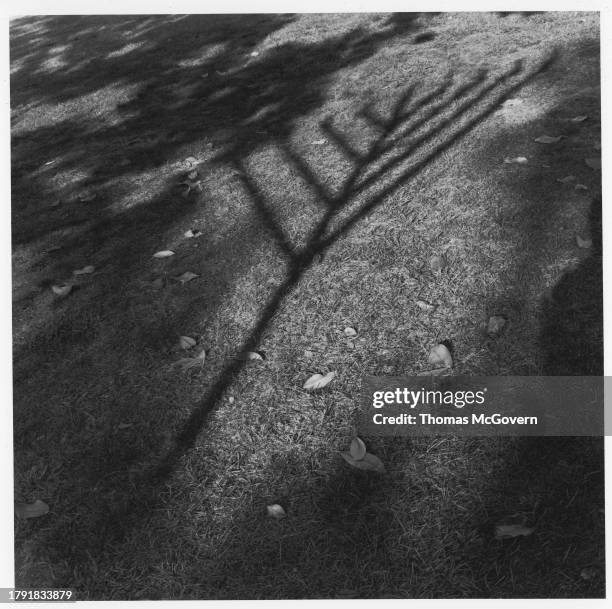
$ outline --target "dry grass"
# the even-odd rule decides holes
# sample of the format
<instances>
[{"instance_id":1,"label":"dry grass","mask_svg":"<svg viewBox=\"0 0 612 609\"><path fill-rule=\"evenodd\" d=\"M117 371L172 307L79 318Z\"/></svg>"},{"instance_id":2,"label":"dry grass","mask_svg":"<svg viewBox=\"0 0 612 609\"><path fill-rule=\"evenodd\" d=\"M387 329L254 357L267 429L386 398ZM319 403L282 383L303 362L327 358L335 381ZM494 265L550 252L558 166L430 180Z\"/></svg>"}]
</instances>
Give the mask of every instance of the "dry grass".
<instances>
[{"instance_id":1,"label":"dry grass","mask_svg":"<svg viewBox=\"0 0 612 609\"><path fill-rule=\"evenodd\" d=\"M458 373L486 375L601 374L601 266L598 236L600 175L583 164L599 140L598 18L596 14L553 13L528 15L470 14L37 18L12 23L14 345L16 485L17 500L43 499L52 507L48 517L17 523L17 584L32 587L75 587L81 598L578 597L603 595L603 445L595 439L364 438L389 469L382 478L348 470L338 455L354 434L353 419L363 374L411 374L424 370L428 349L439 340L452 341ZM409 116L423 125L363 166L362 180L398 151L411 151L395 168L381 172L361 194L341 185L359 161L342 154L323 122L328 116L358 154L367 154L380 131L358 113L368 101L381 117L389 117L411 84L417 100L439 87L450 72L455 83ZM503 83L475 104L470 98L527 54L526 70L557 48L556 62L512 92L521 107L499 111ZM369 198L376 203L347 231L324 247L302 250L333 197L343 205L326 229L356 215ZM208 353L205 367L183 374L172 367L179 335L193 336ZM533 537L507 542L492 539L493 524L511 516L537 526ZM64 300L54 299L49 286L89 263L97 269ZM203 189L184 199L178 184L187 172L180 160L197 156ZM256 347L266 353L266 361L241 365L234 360L258 322ZM326 391L311 395L300 388L309 375L330 370L339 374ZM508 315L508 331L494 341L483 330L490 314ZM284 504L289 517L279 523L265 518L265 504ZM439 276L428 271L429 257L445 251L449 264ZM477 75L478 67L488 70L487 80L462 96L454 93ZM577 249L574 236L592 231L596 245L591 252ZM561 144L547 147L532 141L542 133L566 135ZM555 181L570 173L589 188L586 192ZM201 277L183 286L172 278L189 269ZM528 156L526 166L503 164L504 157ZM418 309L417 298L439 305L433 314ZM169 247L177 254L156 262L151 254ZM351 345L342 334L348 324L360 332ZM585 582L579 572L592 565L599 575ZM182 237L191 226L203 231L197 240ZM590 119L577 125L565 120L581 113ZM81 192L97 193L90 203L77 199Z\"/></svg>"}]
</instances>

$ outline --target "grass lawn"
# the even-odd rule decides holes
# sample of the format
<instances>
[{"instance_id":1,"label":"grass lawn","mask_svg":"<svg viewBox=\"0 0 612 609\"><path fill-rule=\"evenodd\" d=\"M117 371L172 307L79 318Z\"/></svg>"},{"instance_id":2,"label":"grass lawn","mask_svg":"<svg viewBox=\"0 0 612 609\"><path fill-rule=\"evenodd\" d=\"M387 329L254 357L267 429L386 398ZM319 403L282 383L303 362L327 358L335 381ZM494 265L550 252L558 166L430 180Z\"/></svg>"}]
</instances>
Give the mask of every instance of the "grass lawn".
<instances>
[{"instance_id":1,"label":"grass lawn","mask_svg":"<svg viewBox=\"0 0 612 609\"><path fill-rule=\"evenodd\" d=\"M430 347L444 340L452 347L455 373L470 375L602 375L601 173L584 162L600 155L599 22L597 13L416 14L40 17L12 21L11 49L15 499L20 502L43 500L51 510L39 518L16 520L16 584L34 588L75 588L80 599L446 598L461 597L600 597L604 595L603 441L596 438L362 438L387 467L385 475L351 469L338 454L351 442L363 375L411 375L427 370ZM535 528L532 536L495 540L494 525L511 521ZM335 379L319 393L301 389L308 376L335 371ZM504 332L493 339L485 332L490 315L506 316ZM277 502L287 511L283 521L266 517L266 506ZM257 350L266 359L244 362L240 353ZM541 135L565 136L551 145L533 141ZM183 367L175 363L205 351L205 358ZM188 351L177 348L181 335L197 341ZM440 272L429 268L433 255L445 260ZM52 291L65 283L71 288L64 297Z\"/></svg>"}]
</instances>

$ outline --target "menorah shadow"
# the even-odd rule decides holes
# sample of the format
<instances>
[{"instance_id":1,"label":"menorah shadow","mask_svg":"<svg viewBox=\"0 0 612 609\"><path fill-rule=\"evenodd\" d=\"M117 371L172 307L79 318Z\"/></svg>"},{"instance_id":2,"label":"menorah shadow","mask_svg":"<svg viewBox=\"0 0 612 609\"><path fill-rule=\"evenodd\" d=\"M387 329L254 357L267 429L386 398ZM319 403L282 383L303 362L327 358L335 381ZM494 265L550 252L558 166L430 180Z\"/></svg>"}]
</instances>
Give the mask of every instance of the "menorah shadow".
<instances>
[{"instance_id":1,"label":"menorah shadow","mask_svg":"<svg viewBox=\"0 0 612 609\"><path fill-rule=\"evenodd\" d=\"M247 352L255 350L285 298L295 287L316 258L322 255L363 218L420 171L497 109L502 102L551 65L557 54L553 53L527 70L520 60L504 73L492 75L482 70L464 84L454 85L451 76L433 90L416 98L415 87L409 87L396 101L389 117L380 116L369 104L362 107L360 113L378 132L365 152L355 150L329 118L320 127L353 164L353 168L344 178L335 194L330 194L322 182L303 159L285 143L278 144L287 159L312 189L323 209L321 216L311 229L304 245L294 244L271 208L256 181L248 172L242 159L232 153L220 156L215 162L231 164L271 237L283 253L287 266L286 277L263 308L258 321L242 344L239 354L245 356ZM221 397L245 364L246 358L239 356L227 365L201 401L195 407L175 439L174 447L152 473L153 479L163 479L174 469L178 461L193 445L206 423L208 415L219 405Z\"/></svg>"}]
</instances>

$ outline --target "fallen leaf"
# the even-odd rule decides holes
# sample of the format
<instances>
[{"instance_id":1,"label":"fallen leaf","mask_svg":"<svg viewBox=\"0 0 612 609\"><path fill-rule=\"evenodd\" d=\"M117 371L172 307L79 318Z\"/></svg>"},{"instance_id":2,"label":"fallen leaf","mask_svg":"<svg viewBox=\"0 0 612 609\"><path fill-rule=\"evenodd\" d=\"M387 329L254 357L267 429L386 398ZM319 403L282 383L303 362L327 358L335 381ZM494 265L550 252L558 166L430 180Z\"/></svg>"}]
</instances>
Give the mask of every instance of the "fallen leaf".
<instances>
[{"instance_id":1,"label":"fallen leaf","mask_svg":"<svg viewBox=\"0 0 612 609\"><path fill-rule=\"evenodd\" d=\"M601 168L601 158L599 157L589 157L591 158L586 158L585 161L586 165L595 170L600 170Z\"/></svg>"},{"instance_id":2,"label":"fallen leaf","mask_svg":"<svg viewBox=\"0 0 612 609\"><path fill-rule=\"evenodd\" d=\"M581 570L580 577L585 580L590 580L595 578L598 574L598 570L594 567L588 567Z\"/></svg>"},{"instance_id":3,"label":"fallen leaf","mask_svg":"<svg viewBox=\"0 0 612 609\"><path fill-rule=\"evenodd\" d=\"M371 453L366 453L362 459L355 459L350 452L342 452L341 455L348 464L358 469L380 473L385 473L385 469L384 465L380 459Z\"/></svg>"},{"instance_id":4,"label":"fallen leaf","mask_svg":"<svg viewBox=\"0 0 612 609\"><path fill-rule=\"evenodd\" d=\"M540 143L547 144L551 144L559 142L564 136L554 136L542 135L535 139L534 141Z\"/></svg>"},{"instance_id":5,"label":"fallen leaf","mask_svg":"<svg viewBox=\"0 0 612 609\"><path fill-rule=\"evenodd\" d=\"M249 351L239 354L238 359L246 361L262 361L265 359L264 358L261 353Z\"/></svg>"},{"instance_id":6,"label":"fallen leaf","mask_svg":"<svg viewBox=\"0 0 612 609\"><path fill-rule=\"evenodd\" d=\"M568 175L563 178L557 179L557 182L565 184L570 183L576 180L576 177L573 175Z\"/></svg>"},{"instance_id":7,"label":"fallen leaf","mask_svg":"<svg viewBox=\"0 0 612 609\"><path fill-rule=\"evenodd\" d=\"M187 238L196 238L202 235L202 232L196 229L189 229L183 234Z\"/></svg>"},{"instance_id":8,"label":"fallen leaf","mask_svg":"<svg viewBox=\"0 0 612 609\"><path fill-rule=\"evenodd\" d=\"M423 300L416 300L416 305L422 310L427 312L431 312L435 310L436 309L436 305L434 305Z\"/></svg>"},{"instance_id":9,"label":"fallen leaf","mask_svg":"<svg viewBox=\"0 0 612 609\"><path fill-rule=\"evenodd\" d=\"M188 175L189 180L195 180L198 176L198 171L196 170L192 170Z\"/></svg>"},{"instance_id":10,"label":"fallen leaf","mask_svg":"<svg viewBox=\"0 0 612 609\"><path fill-rule=\"evenodd\" d=\"M250 53L251 58L252 57L256 57L259 56L259 52L253 51L255 52Z\"/></svg>"},{"instance_id":11,"label":"fallen leaf","mask_svg":"<svg viewBox=\"0 0 612 609\"><path fill-rule=\"evenodd\" d=\"M350 327L346 327L344 330L344 332L345 336L349 337L353 337L357 336L357 332L354 328Z\"/></svg>"},{"instance_id":12,"label":"fallen leaf","mask_svg":"<svg viewBox=\"0 0 612 609\"><path fill-rule=\"evenodd\" d=\"M505 325L507 320L502 316L491 316L488 323L487 328L487 332L490 336L494 336L499 334Z\"/></svg>"},{"instance_id":13,"label":"fallen leaf","mask_svg":"<svg viewBox=\"0 0 612 609\"><path fill-rule=\"evenodd\" d=\"M196 340L190 337L186 336L181 336L179 339L179 347L182 349L189 349L196 345Z\"/></svg>"},{"instance_id":14,"label":"fallen leaf","mask_svg":"<svg viewBox=\"0 0 612 609\"><path fill-rule=\"evenodd\" d=\"M579 115L570 119L570 122L575 123L579 123L584 121L589 117L586 115Z\"/></svg>"},{"instance_id":15,"label":"fallen leaf","mask_svg":"<svg viewBox=\"0 0 612 609\"><path fill-rule=\"evenodd\" d=\"M235 401L235 400L234 396L229 396L228 398L228 402L229 404L233 404Z\"/></svg>"},{"instance_id":16,"label":"fallen leaf","mask_svg":"<svg viewBox=\"0 0 612 609\"><path fill-rule=\"evenodd\" d=\"M588 188L586 185L579 183L574 186L575 191L576 190L588 190Z\"/></svg>"},{"instance_id":17,"label":"fallen leaf","mask_svg":"<svg viewBox=\"0 0 612 609\"><path fill-rule=\"evenodd\" d=\"M313 352L309 350L305 350L304 352L304 356L307 358L311 358L315 355L314 354Z\"/></svg>"},{"instance_id":18,"label":"fallen leaf","mask_svg":"<svg viewBox=\"0 0 612 609\"><path fill-rule=\"evenodd\" d=\"M352 441L350 447L350 454L353 459L357 461L361 460L366 456L367 450L365 444L359 437L355 437Z\"/></svg>"},{"instance_id":19,"label":"fallen leaf","mask_svg":"<svg viewBox=\"0 0 612 609\"><path fill-rule=\"evenodd\" d=\"M57 285L52 285L51 290L52 288L53 293L60 297L65 297L71 292L72 288L72 284L55 284Z\"/></svg>"},{"instance_id":20,"label":"fallen leaf","mask_svg":"<svg viewBox=\"0 0 612 609\"><path fill-rule=\"evenodd\" d=\"M440 343L433 347L429 353L428 362L433 365L442 367L447 368L451 368L453 364L451 353L445 345Z\"/></svg>"},{"instance_id":21,"label":"fallen leaf","mask_svg":"<svg viewBox=\"0 0 612 609\"><path fill-rule=\"evenodd\" d=\"M326 140L324 139L319 139L321 140L313 141L312 144L315 145L322 145L326 143Z\"/></svg>"},{"instance_id":22,"label":"fallen leaf","mask_svg":"<svg viewBox=\"0 0 612 609\"><path fill-rule=\"evenodd\" d=\"M15 513L17 517L26 519L39 517L45 515L49 512L49 506L44 502L38 499L31 504L21 503L15 503Z\"/></svg>"},{"instance_id":23,"label":"fallen leaf","mask_svg":"<svg viewBox=\"0 0 612 609\"><path fill-rule=\"evenodd\" d=\"M329 384L336 374L333 370L325 375L317 374L312 375L303 385L303 389L310 390L315 390L320 389L324 387Z\"/></svg>"},{"instance_id":24,"label":"fallen leaf","mask_svg":"<svg viewBox=\"0 0 612 609\"><path fill-rule=\"evenodd\" d=\"M529 160L525 157L519 156L519 157L510 158L506 158L504 159L504 163L509 164L526 164Z\"/></svg>"},{"instance_id":25,"label":"fallen leaf","mask_svg":"<svg viewBox=\"0 0 612 609\"><path fill-rule=\"evenodd\" d=\"M176 280L183 284L184 284L200 276L190 271L188 271L176 277Z\"/></svg>"},{"instance_id":26,"label":"fallen leaf","mask_svg":"<svg viewBox=\"0 0 612 609\"><path fill-rule=\"evenodd\" d=\"M512 538L520 536L529 536L534 532L535 528L526 527L521 525L515 524L510 525L500 525L496 526L495 531L495 539L505 539Z\"/></svg>"},{"instance_id":27,"label":"fallen leaf","mask_svg":"<svg viewBox=\"0 0 612 609\"><path fill-rule=\"evenodd\" d=\"M77 276L86 274L90 274L94 272L95 271L95 267L91 265L88 265L80 269L77 269L73 271L73 275Z\"/></svg>"},{"instance_id":28,"label":"fallen leaf","mask_svg":"<svg viewBox=\"0 0 612 609\"><path fill-rule=\"evenodd\" d=\"M192 156L190 156L183 160L182 163L183 164L191 167L192 166L198 163L198 159Z\"/></svg>"},{"instance_id":29,"label":"fallen leaf","mask_svg":"<svg viewBox=\"0 0 612 609\"><path fill-rule=\"evenodd\" d=\"M189 358L183 358L174 363L173 365L179 367L184 371L189 370L195 367L203 366L207 355L203 349L197 357Z\"/></svg>"},{"instance_id":30,"label":"fallen leaf","mask_svg":"<svg viewBox=\"0 0 612 609\"><path fill-rule=\"evenodd\" d=\"M282 506L278 504L274 504L266 506L267 511L267 515L272 518L278 520L286 518L287 514Z\"/></svg>"},{"instance_id":31,"label":"fallen leaf","mask_svg":"<svg viewBox=\"0 0 612 609\"><path fill-rule=\"evenodd\" d=\"M152 256L155 258L160 259L169 257L173 256L176 252L169 250L162 250L157 252Z\"/></svg>"},{"instance_id":32,"label":"fallen leaf","mask_svg":"<svg viewBox=\"0 0 612 609\"><path fill-rule=\"evenodd\" d=\"M347 348L352 350L353 349L355 348L355 342L351 340L347 340L346 343Z\"/></svg>"},{"instance_id":33,"label":"fallen leaf","mask_svg":"<svg viewBox=\"0 0 612 609\"><path fill-rule=\"evenodd\" d=\"M578 235L576 235L576 240L578 247L585 249L591 248L593 244L591 239L588 238L584 239Z\"/></svg>"},{"instance_id":34,"label":"fallen leaf","mask_svg":"<svg viewBox=\"0 0 612 609\"><path fill-rule=\"evenodd\" d=\"M446 265L446 260L444 256L435 255L430 258L429 263L430 269L435 273L439 273Z\"/></svg>"},{"instance_id":35,"label":"fallen leaf","mask_svg":"<svg viewBox=\"0 0 612 609\"><path fill-rule=\"evenodd\" d=\"M133 423L121 423L116 427L120 430L124 430L129 428L133 426Z\"/></svg>"}]
</instances>

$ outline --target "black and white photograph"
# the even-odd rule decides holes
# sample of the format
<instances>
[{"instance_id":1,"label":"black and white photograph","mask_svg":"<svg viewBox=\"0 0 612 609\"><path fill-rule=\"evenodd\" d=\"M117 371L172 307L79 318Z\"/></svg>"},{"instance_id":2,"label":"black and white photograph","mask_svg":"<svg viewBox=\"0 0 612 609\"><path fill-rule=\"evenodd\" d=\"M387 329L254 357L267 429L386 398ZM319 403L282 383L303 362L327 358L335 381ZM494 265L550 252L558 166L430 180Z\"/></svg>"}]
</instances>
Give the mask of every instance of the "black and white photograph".
<instances>
[{"instance_id":1,"label":"black and white photograph","mask_svg":"<svg viewBox=\"0 0 612 609\"><path fill-rule=\"evenodd\" d=\"M377 599L602 599L606 598L604 436L581 424L588 402L603 411L603 399L565 391L567 376L603 383L604 370L600 12L584 5L561 11L467 10L428 12L428 3L405 3L400 12L322 12L268 12L249 5L240 13L202 3L197 12L132 13L115 1L97 12L83 3L73 15L44 6L35 14L11 2L7 24L10 112L10 224L12 327L12 477L10 526L14 543L14 581L1 600L70 601ZM444 426L436 427L435 405L395 401L395 418L383 410L411 379L440 388L462 381ZM507 381L532 392L519 417L506 413L490 396ZM533 426L560 413L562 400L571 427ZM536 392L557 382L555 401Z\"/></svg>"}]
</instances>

